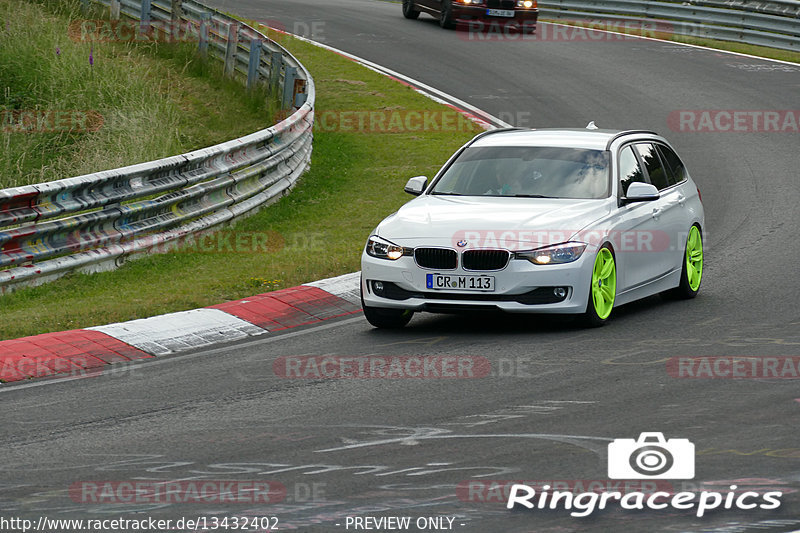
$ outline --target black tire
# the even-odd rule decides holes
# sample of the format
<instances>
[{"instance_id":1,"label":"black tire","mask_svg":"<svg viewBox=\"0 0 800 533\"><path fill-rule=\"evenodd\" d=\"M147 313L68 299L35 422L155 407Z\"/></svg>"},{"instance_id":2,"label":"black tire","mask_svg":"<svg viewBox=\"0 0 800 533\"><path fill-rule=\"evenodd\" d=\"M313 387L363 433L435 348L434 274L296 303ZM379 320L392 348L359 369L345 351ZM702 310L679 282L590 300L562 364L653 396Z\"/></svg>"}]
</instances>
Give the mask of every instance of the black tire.
<instances>
[{"instance_id":1,"label":"black tire","mask_svg":"<svg viewBox=\"0 0 800 533\"><path fill-rule=\"evenodd\" d=\"M452 15L452 7L451 0L443 0L442 4L442 8L440 12L439 25L443 28L447 29L451 29L455 27Z\"/></svg>"},{"instance_id":2,"label":"black tire","mask_svg":"<svg viewBox=\"0 0 800 533\"><path fill-rule=\"evenodd\" d=\"M414 312L410 310L372 307L367 307L364 302L362 294L361 302L364 315L368 322L374 327L384 329L397 329L405 327L413 316Z\"/></svg>"},{"instance_id":3,"label":"black tire","mask_svg":"<svg viewBox=\"0 0 800 533\"><path fill-rule=\"evenodd\" d=\"M700 279L700 283L694 290L690 285L687 267L688 260L687 255L689 252L688 241L684 251L682 264L682 268L679 286L673 289L668 290L659 294L666 300L682 300L691 299L696 297L700 289L702 281L702 276ZM702 232L698 226L695 226L698 230L701 240L701 250L702 248Z\"/></svg>"},{"instance_id":4,"label":"black tire","mask_svg":"<svg viewBox=\"0 0 800 533\"><path fill-rule=\"evenodd\" d=\"M418 18L420 14L420 11L414 9L414 4L413 0L403 0L402 5L402 11L405 18L414 20Z\"/></svg>"}]
</instances>

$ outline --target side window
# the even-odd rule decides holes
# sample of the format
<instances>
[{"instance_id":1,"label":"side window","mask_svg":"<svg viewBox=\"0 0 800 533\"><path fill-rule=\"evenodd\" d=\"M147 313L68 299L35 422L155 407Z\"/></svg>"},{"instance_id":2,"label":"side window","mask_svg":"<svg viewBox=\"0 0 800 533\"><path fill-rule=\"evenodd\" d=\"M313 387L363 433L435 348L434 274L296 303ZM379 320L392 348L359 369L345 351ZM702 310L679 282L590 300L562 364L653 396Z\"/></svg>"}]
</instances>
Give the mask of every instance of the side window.
<instances>
[{"instance_id":1,"label":"side window","mask_svg":"<svg viewBox=\"0 0 800 533\"><path fill-rule=\"evenodd\" d=\"M627 194L627 190L630 184L634 182L645 182L642 170L634 153L630 146L626 146L620 153L619 158L619 169L620 189L623 196Z\"/></svg>"},{"instance_id":2,"label":"side window","mask_svg":"<svg viewBox=\"0 0 800 533\"><path fill-rule=\"evenodd\" d=\"M650 143L638 143L635 146L645 165L650 181L658 190L662 190L670 185L668 178L654 145Z\"/></svg>"},{"instance_id":3,"label":"side window","mask_svg":"<svg viewBox=\"0 0 800 533\"><path fill-rule=\"evenodd\" d=\"M673 185L682 181L686 178L686 173L685 168L682 162L675 152L665 145L657 145L657 149L661 155L667 170L669 183Z\"/></svg>"}]
</instances>

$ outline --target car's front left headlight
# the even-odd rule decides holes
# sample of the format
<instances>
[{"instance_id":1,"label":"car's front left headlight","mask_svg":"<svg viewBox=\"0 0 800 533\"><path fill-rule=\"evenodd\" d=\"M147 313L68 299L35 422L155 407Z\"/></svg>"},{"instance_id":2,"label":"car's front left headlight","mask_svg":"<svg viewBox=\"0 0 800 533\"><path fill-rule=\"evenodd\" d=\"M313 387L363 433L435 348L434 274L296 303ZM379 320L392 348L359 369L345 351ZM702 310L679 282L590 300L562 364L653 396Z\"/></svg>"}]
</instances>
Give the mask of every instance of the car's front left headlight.
<instances>
[{"instance_id":1,"label":"car's front left headlight","mask_svg":"<svg viewBox=\"0 0 800 533\"><path fill-rule=\"evenodd\" d=\"M366 248L366 251L368 255L379 258L392 260L396 260L403 256L405 252L403 247L390 242L375 235L369 237Z\"/></svg>"},{"instance_id":2,"label":"car's front left headlight","mask_svg":"<svg viewBox=\"0 0 800 533\"><path fill-rule=\"evenodd\" d=\"M556 264L561 264L573 262L580 258L587 246L587 243L573 242L566 242L529 251L516 252L515 257L521 259L526 259L532 263L539 265Z\"/></svg>"},{"instance_id":3,"label":"car's front left headlight","mask_svg":"<svg viewBox=\"0 0 800 533\"><path fill-rule=\"evenodd\" d=\"M537 7L537 2L534 0L517 0L516 5L517 8L522 8L529 9Z\"/></svg>"}]
</instances>

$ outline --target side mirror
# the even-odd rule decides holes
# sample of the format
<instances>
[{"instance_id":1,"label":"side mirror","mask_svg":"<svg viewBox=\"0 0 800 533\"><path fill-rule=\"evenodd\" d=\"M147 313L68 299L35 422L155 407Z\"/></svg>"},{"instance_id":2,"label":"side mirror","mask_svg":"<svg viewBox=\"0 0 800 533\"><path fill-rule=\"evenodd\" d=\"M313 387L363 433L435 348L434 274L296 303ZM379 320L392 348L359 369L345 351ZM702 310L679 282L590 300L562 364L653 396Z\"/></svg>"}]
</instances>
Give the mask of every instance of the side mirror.
<instances>
[{"instance_id":1,"label":"side mirror","mask_svg":"<svg viewBox=\"0 0 800 533\"><path fill-rule=\"evenodd\" d=\"M630 184L627 190L626 196L622 197L621 201L623 205L634 202L650 201L658 199L660 195L657 188L653 184L639 182L635 182Z\"/></svg>"},{"instance_id":2,"label":"side mirror","mask_svg":"<svg viewBox=\"0 0 800 533\"><path fill-rule=\"evenodd\" d=\"M410 194L417 196L421 195L427 186L428 178L425 176L418 176L410 178L404 188L404 191Z\"/></svg>"}]
</instances>

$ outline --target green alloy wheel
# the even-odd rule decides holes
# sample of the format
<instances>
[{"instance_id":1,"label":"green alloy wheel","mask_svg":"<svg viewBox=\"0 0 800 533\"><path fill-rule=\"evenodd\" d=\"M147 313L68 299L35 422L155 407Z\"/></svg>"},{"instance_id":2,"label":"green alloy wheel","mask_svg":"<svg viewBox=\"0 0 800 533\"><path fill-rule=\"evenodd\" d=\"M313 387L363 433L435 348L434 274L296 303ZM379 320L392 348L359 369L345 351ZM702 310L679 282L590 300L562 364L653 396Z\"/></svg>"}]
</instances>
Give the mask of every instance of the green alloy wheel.
<instances>
[{"instance_id":1,"label":"green alloy wheel","mask_svg":"<svg viewBox=\"0 0 800 533\"><path fill-rule=\"evenodd\" d=\"M664 296L668 299L690 299L695 297L699 290L702 280L704 256L703 249L702 235L698 226L692 226L687 237L685 253L679 286L664 293Z\"/></svg>"},{"instance_id":2,"label":"green alloy wheel","mask_svg":"<svg viewBox=\"0 0 800 533\"><path fill-rule=\"evenodd\" d=\"M703 253L702 238L699 230L697 226L693 225L687 238L685 265L688 285L691 290L696 293L700 286L702 276L703 264Z\"/></svg>"},{"instance_id":3,"label":"green alloy wheel","mask_svg":"<svg viewBox=\"0 0 800 533\"><path fill-rule=\"evenodd\" d=\"M585 317L588 326L600 326L607 320L613 310L616 292L616 269L614 256L608 246L603 246L596 256L592 273L590 292Z\"/></svg>"}]
</instances>

